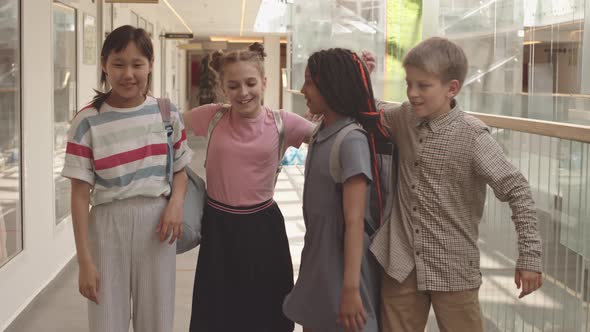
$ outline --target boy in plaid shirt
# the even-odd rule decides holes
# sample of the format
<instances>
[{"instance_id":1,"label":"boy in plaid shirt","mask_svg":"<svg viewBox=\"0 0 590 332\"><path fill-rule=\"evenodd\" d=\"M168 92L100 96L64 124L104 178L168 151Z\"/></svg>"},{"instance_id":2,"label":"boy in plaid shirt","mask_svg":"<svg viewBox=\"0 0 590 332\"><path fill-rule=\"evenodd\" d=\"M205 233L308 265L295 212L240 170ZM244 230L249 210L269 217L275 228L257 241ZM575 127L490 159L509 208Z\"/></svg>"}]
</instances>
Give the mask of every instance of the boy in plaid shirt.
<instances>
[{"instance_id":1,"label":"boy in plaid shirt","mask_svg":"<svg viewBox=\"0 0 590 332\"><path fill-rule=\"evenodd\" d=\"M468 69L466 56L460 47L446 39L434 37L420 43L408 53L403 62L406 75L408 101L401 105L381 104L387 109L381 118L388 128L391 139L399 148L399 179L391 221L384 224L374 238L371 249L383 268L381 318L383 331L424 331L431 304L441 331L484 331L478 297L481 281L479 249L477 245L480 223L485 203L486 185L490 186L499 200L509 202L518 237L518 258L515 271L515 284L521 289L520 298L533 292L542 285L541 262L541 241L537 228L537 219L529 184L522 174L510 163L484 123L462 111L455 100L463 84ZM364 53L365 60L368 64L375 61L370 54Z\"/></svg>"}]
</instances>

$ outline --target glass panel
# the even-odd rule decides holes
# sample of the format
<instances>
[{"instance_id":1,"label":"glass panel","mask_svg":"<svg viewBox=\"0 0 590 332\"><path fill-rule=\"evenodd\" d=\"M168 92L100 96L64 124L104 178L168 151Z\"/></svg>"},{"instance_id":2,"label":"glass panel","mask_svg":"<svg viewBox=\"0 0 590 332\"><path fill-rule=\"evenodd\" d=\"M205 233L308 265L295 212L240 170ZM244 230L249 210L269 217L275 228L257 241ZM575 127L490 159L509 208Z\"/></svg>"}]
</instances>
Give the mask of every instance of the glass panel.
<instances>
[{"instance_id":1,"label":"glass panel","mask_svg":"<svg viewBox=\"0 0 590 332\"><path fill-rule=\"evenodd\" d=\"M304 80L304 73L308 57L315 51L332 47L343 47L359 53L364 50L370 51L378 56L378 66L383 66L383 54L385 54L385 0L323 0L321 1L299 1L294 3L294 10L292 10L292 23L293 27L292 40L292 62L291 89L300 89ZM374 81L373 85L376 95L381 96L382 87L380 81Z\"/></svg>"},{"instance_id":2,"label":"glass panel","mask_svg":"<svg viewBox=\"0 0 590 332\"><path fill-rule=\"evenodd\" d=\"M134 26L135 27L139 27L139 17L135 12L131 11L131 18L130 25Z\"/></svg>"},{"instance_id":3,"label":"glass panel","mask_svg":"<svg viewBox=\"0 0 590 332\"><path fill-rule=\"evenodd\" d=\"M465 49L470 63L468 76L459 98L465 110L562 122L590 125L590 73L590 41L584 32L590 28L584 19L586 0L565 0L561 1L547 0L443 0L439 2L440 8L438 15L439 29L438 33L457 42Z\"/></svg>"},{"instance_id":4,"label":"glass panel","mask_svg":"<svg viewBox=\"0 0 590 332\"><path fill-rule=\"evenodd\" d=\"M539 231L543 239L543 261L545 280L543 287L525 301L517 300L515 287L512 280L514 265L517 258L516 237L510 217L511 211L506 203L500 203L494 196L493 191L489 188L486 208L480 230L481 266L484 279L480 294L480 299L487 330L494 331L590 331L588 320L589 283L588 276L588 240L590 224L588 217L590 164L588 160L590 144L499 129L493 129L493 135L501 143L510 159L529 180L537 209Z\"/></svg>"},{"instance_id":5,"label":"glass panel","mask_svg":"<svg viewBox=\"0 0 590 332\"><path fill-rule=\"evenodd\" d=\"M149 33L150 37L154 38L154 27L152 23L148 22L147 25L147 32Z\"/></svg>"},{"instance_id":6,"label":"glass panel","mask_svg":"<svg viewBox=\"0 0 590 332\"><path fill-rule=\"evenodd\" d=\"M60 172L63 166L67 141L67 133L69 122L76 113L77 103L76 96L77 82L76 59L76 13L74 9L58 3L53 4L53 17L54 87L54 160L55 206L56 223L60 222L70 215L70 181L60 176Z\"/></svg>"},{"instance_id":7,"label":"glass panel","mask_svg":"<svg viewBox=\"0 0 590 332\"><path fill-rule=\"evenodd\" d=\"M103 19L104 39L113 29L113 4L109 4L105 3L103 5Z\"/></svg>"},{"instance_id":8,"label":"glass panel","mask_svg":"<svg viewBox=\"0 0 590 332\"><path fill-rule=\"evenodd\" d=\"M387 0L387 17L386 40L385 69L376 71L372 78L375 81L383 80L383 93L376 92L376 95L383 96L383 100L402 101L406 99L406 92L405 73L402 67L402 61L405 55L411 47L419 42L422 36L422 0ZM378 62L383 62L378 56Z\"/></svg>"},{"instance_id":9,"label":"glass panel","mask_svg":"<svg viewBox=\"0 0 590 332\"><path fill-rule=\"evenodd\" d=\"M0 267L23 250L21 209L21 190L20 186L21 166L20 158L21 152L21 109L20 100L21 96L20 85L20 31L19 0L0 0Z\"/></svg>"},{"instance_id":10,"label":"glass panel","mask_svg":"<svg viewBox=\"0 0 590 332\"><path fill-rule=\"evenodd\" d=\"M147 28L147 22L144 18L140 17L139 20L138 27L143 29L146 30Z\"/></svg>"}]
</instances>

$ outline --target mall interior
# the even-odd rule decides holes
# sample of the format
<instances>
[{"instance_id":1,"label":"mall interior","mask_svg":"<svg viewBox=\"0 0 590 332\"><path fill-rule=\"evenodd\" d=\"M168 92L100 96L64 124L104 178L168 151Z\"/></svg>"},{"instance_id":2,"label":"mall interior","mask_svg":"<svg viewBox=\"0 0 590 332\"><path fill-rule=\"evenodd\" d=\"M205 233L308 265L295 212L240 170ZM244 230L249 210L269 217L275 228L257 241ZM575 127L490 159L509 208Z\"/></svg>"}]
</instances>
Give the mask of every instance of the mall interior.
<instances>
[{"instance_id":1,"label":"mall interior","mask_svg":"<svg viewBox=\"0 0 590 332\"><path fill-rule=\"evenodd\" d=\"M375 54L377 66L371 77L377 99L400 102L405 100L405 80L401 60L412 46L430 36L443 36L461 45L469 58L468 75L458 101L464 109L484 121L509 158L527 178L533 192L543 244L543 288L520 300L514 282L517 242L509 206L497 200L489 187L480 233L481 267L483 279L479 297L486 331L590 331L590 19L585 21L585 12L590 13L590 0L0 0L0 330L12 332L37 331L87 331L87 302L78 292L78 270L70 208L70 181L60 176L64 161L68 127L75 114L91 100L101 78L100 49L105 37L116 27L129 24L145 29L151 36L155 53L151 94L168 98L183 112L199 106L201 59L216 50L241 49L256 41L263 43L268 56L265 61L267 84L263 104L303 115L308 110L301 92L307 58L318 50L337 46ZM304 164L295 161L281 172L274 197L284 213L296 278L305 229L301 212ZM174 331L187 331L198 248L177 257L176 296ZM191 167L203 177L203 140L188 136L189 144L195 152ZM426 331L438 331L432 312Z\"/></svg>"}]
</instances>

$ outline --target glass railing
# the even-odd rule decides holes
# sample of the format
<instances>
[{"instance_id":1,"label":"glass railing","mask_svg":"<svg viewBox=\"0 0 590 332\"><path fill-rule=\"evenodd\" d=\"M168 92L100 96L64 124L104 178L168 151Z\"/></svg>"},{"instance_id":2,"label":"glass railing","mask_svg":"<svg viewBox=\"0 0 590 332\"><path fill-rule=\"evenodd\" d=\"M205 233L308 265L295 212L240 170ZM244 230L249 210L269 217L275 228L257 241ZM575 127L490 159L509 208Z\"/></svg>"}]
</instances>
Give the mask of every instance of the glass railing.
<instances>
[{"instance_id":1,"label":"glass railing","mask_svg":"<svg viewBox=\"0 0 590 332\"><path fill-rule=\"evenodd\" d=\"M514 267L517 256L516 237L511 217L511 211L507 204L499 202L495 197L492 190L488 189L485 214L480 226L481 267L484 281L479 294L488 331L590 331L589 291L590 245L590 207L589 171L590 143L496 127L491 131L510 159L529 180L538 212L539 228L543 241L543 257L544 285L540 290L522 300L517 299L514 281Z\"/></svg>"},{"instance_id":2,"label":"glass railing","mask_svg":"<svg viewBox=\"0 0 590 332\"><path fill-rule=\"evenodd\" d=\"M497 115L472 113L492 127L492 133L514 165L523 173L530 183L536 205L539 221L539 228L543 241L543 262L544 284L540 290L520 300L514 281L514 270L517 257L517 239L508 204L497 200L492 190L488 189L485 211L480 226L481 269L483 277L480 298L486 331L537 331L590 332L590 185L590 127L508 117ZM307 110L303 98L299 92L290 90L292 111L302 114ZM429 322L427 332L438 331L433 315Z\"/></svg>"},{"instance_id":3,"label":"glass railing","mask_svg":"<svg viewBox=\"0 0 590 332\"><path fill-rule=\"evenodd\" d=\"M460 103L465 110L501 115L557 122L590 126L590 96L586 95L553 94L549 93L545 94L511 93L489 92L474 91L466 87L461 93Z\"/></svg>"}]
</instances>

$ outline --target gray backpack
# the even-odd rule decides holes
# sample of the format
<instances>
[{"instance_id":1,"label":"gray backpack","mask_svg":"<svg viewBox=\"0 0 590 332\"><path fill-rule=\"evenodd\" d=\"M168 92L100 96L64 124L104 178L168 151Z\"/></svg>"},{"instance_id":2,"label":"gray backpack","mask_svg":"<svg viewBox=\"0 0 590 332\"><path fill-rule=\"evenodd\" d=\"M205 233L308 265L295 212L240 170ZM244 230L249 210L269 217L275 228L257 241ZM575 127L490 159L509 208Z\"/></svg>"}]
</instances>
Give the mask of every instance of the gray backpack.
<instances>
[{"instance_id":1,"label":"gray backpack","mask_svg":"<svg viewBox=\"0 0 590 332\"><path fill-rule=\"evenodd\" d=\"M194 248L200 244L201 238L201 222L205 205L206 193L206 188L204 180L188 167L184 168L188 178L187 189L185 196L183 219L183 230L181 238L177 240L176 247L177 254L181 254ZM174 151L173 130L174 130L170 121L170 99L157 99L160 111L167 133L167 140L168 148L166 174L171 188L172 188Z\"/></svg>"},{"instance_id":2,"label":"gray backpack","mask_svg":"<svg viewBox=\"0 0 590 332\"><path fill-rule=\"evenodd\" d=\"M376 153L379 173L378 180L381 184L382 195L377 195L376 190L373 184L370 189L370 198L367 206L367 210L365 220L365 232L371 237L380 226L379 222L380 216L384 222L390 218L394 199L393 194L394 184L396 180L396 168L397 150L393 144L389 144L380 148ZM366 132L360 124L353 122L343 128L337 133L330 151L329 164L329 172L334 182L339 186L343 185L342 172L342 166L340 160L340 147L345 137L352 131L357 130L366 134ZM320 126L317 126L310 143L310 147L315 140L316 134ZM377 182L377 179L372 180ZM381 199L381 204L378 203Z\"/></svg>"}]
</instances>

